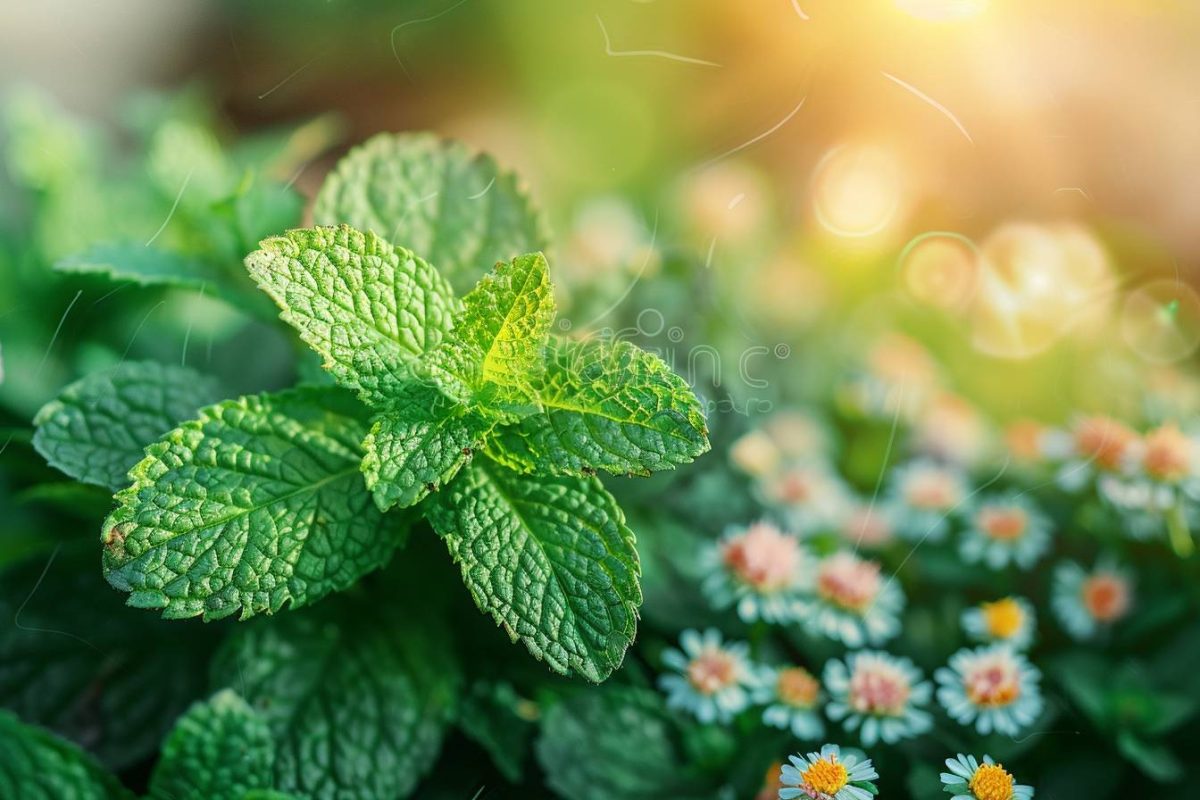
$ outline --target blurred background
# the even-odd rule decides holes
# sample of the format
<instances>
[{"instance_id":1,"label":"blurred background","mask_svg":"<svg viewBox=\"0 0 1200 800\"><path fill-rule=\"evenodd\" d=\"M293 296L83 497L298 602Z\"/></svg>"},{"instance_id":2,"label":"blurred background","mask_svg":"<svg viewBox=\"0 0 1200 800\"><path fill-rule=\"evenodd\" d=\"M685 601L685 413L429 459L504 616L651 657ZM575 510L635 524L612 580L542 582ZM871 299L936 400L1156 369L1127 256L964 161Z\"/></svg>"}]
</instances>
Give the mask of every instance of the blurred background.
<instances>
[{"instance_id":1,"label":"blurred background","mask_svg":"<svg viewBox=\"0 0 1200 800\"><path fill-rule=\"evenodd\" d=\"M672 0L548 3L518 0L199 2L16 0L0 8L0 69L5 96L31 94L110 132L150 101L200 110L227 139L313 120L288 181L310 196L339 154L377 131L429 129L489 151L524 176L550 219L562 306L576 329L631 326L642 343L693 361L698 345L726 354L724 374L691 375L765 407L787 397L830 392L831 362L918 373L929 350L962 393L1000 420L1031 416L1054 421L1079 408L1145 417L1149 401L1183 414L1200 394L1184 366L1200 341L1200 304L1192 288L1200 252L1195 176L1200 171L1199 6L1170 0L906 0L725 2ZM16 406L33 409L78 368L42 364L48 390L32 387ZM663 271L680 279L675 304L645 286ZM31 353L6 352L9 371L42 358L45 342L31 340ZM5 217L21 224L20 199L6 190ZM7 296L0 313L21 314L19 298ZM816 350L846 357L807 359Z\"/></svg>"}]
</instances>

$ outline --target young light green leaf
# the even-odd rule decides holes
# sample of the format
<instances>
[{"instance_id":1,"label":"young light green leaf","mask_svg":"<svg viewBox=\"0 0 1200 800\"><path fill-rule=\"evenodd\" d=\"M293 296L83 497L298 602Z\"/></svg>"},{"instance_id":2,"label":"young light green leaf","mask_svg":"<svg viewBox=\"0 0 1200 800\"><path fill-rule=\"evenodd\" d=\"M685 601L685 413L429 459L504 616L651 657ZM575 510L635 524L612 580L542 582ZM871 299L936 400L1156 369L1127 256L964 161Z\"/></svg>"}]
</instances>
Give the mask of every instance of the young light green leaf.
<instances>
[{"instance_id":1,"label":"young light green leaf","mask_svg":"<svg viewBox=\"0 0 1200 800\"><path fill-rule=\"evenodd\" d=\"M139 285L174 286L197 289L207 286L219 286L224 281L209 264L187 255L134 242L111 242L93 245L84 251L58 259L53 266L56 271L83 274L100 274L117 281L129 281Z\"/></svg>"},{"instance_id":2,"label":"young light green leaf","mask_svg":"<svg viewBox=\"0 0 1200 800\"><path fill-rule=\"evenodd\" d=\"M362 230L371 230L420 254L441 271L459 291L466 291L497 261L546 248L545 224L512 173L500 169L489 156L472 152L463 145L423 134L380 134L347 154L326 180L316 198L313 217L318 224L346 223Z\"/></svg>"},{"instance_id":3,"label":"young light green leaf","mask_svg":"<svg viewBox=\"0 0 1200 800\"><path fill-rule=\"evenodd\" d=\"M325 366L342 385L356 390L367 403L385 405L396 388L411 377L410 364L443 339L461 305L438 272L406 249L397 248L372 233L364 233L344 226L295 230L263 241L258 250L248 256L245 265L256 282L282 309L281 318L299 331L301 338L323 357Z\"/></svg>"},{"instance_id":4,"label":"young light green leaf","mask_svg":"<svg viewBox=\"0 0 1200 800\"><path fill-rule=\"evenodd\" d=\"M377 417L364 443L366 454L361 465L368 485L380 510L411 506L448 482L482 445L484 437L495 423L490 419L448 399L435 387L415 382L400 387L389 409Z\"/></svg>"},{"instance_id":5,"label":"young light green leaf","mask_svg":"<svg viewBox=\"0 0 1200 800\"><path fill-rule=\"evenodd\" d=\"M556 311L545 258L541 253L520 256L508 263L499 263L464 299L464 311L456 321L451 343L465 346L474 357L477 371L470 383L477 388L485 384L492 384L519 395L527 393L530 381L540 373L542 355Z\"/></svg>"},{"instance_id":6,"label":"young light green leaf","mask_svg":"<svg viewBox=\"0 0 1200 800\"><path fill-rule=\"evenodd\" d=\"M298 607L345 588L364 574L385 564L405 532L393 519L384 519L371 500L360 473L361 442L366 433L364 410L350 394L335 388L310 387L279 393L247 397L211 406L149 448L145 459L130 472L135 483L116 497L120 505L106 521L103 534L105 574L111 584L130 593L130 605L162 609L164 617L225 617L240 609L243 619L260 612L275 613L288 604Z\"/></svg>"},{"instance_id":7,"label":"young light green leaf","mask_svg":"<svg viewBox=\"0 0 1200 800\"><path fill-rule=\"evenodd\" d=\"M149 797L155 800L242 800L247 791L271 787L273 780L274 744L266 721L231 689L223 689L206 701L194 704L180 719L164 743L161 757L151 777Z\"/></svg>"},{"instance_id":8,"label":"young light green leaf","mask_svg":"<svg viewBox=\"0 0 1200 800\"><path fill-rule=\"evenodd\" d=\"M476 459L468 470L436 496L426 516L446 542L478 607L492 615L514 641L521 640L533 655L564 675L576 672L597 683L617 669L634 637L641 595L638 580L640 569L633 537L616 502L594 478L524 476L485 459Z\"/></svg>"},{"instance_id":9,"label":"young light green leaf","mask_svg":"<svg viewBox=\"0 0 1200 800\"><path fill-rule=\"evenodd\" d=\"M83 745L111 770L122 770L154 753L179 714L205 691L208 676L204 665L220 631L216 626L168 622L123 605L122 596L112 590L97 569L94 543L81 541L19 562L0 572L0 618L21 623L0 626L0 704L29 721Z\"/></svg>"},{"instance_id":10,"label":"young light green leaf","mask_svg":"<svg viewBox=\"0 0 1200 800\"><path fill-rule=\"evenodd\" d=\"M679 744L679 734L666 710L661 696L648 689L606 685L573 696L547 710L536 746L536 754L546 773L548 785L560 795L575 800L639 800L670 797L680 800L697 800L715 797L714 787L690 774Z\"/></svg>"},{"instance_id":11,"label":"young light green leaf","mask_svg":"<svg viewBox=\"0 0 1200 800\"><path fill-rule=\"evenodd\" d=\"M203 209L231 194L234 190L237 174L212 131L197 124L173 118L156 131L149 145L147 168L151 179L165 198L174 198L176 204L189 208Z\"/></svg>"},{"instance_id":12,"label":"young light green leaf","mask_svg":"<svg viewBox=\"0 0 1200 800\"><path fill-rule=\"evenodd\" d=\"M579 475L601 470L616 474L647 474L686 463L709 449L706 422L699 402L687 383L660 359L628 342L574 341L553 337L546 351L546 371L534 386L542 411L496 429L487 446L489 456L519 471Z\"/></svg>"},{"instance_id":13,"label":"young light green leaf","mask_svg":"<svg viewBox=\"0 0 1200 800\"><path fill-rule=\"evenodd\" d=\"M133 795L82 750L40 728L23 724L11 713L0 710L0 797L28 800L132 800Z\"/></svg>"},{"instance_id":14,"label":"young light green leaf","mask_svg":"<svg viewBox=\"0 0 1200 800\"><path fill-rule=\"evenodd\" d=\"M180 423L194 417L199 408L221 399L222 393L216 380L188 368L151 362L125 362L110 370L90 375L66 387L57 399L44 406L35 417L34 446L50 464L75 479L116 490L128 484L127 472L142 459L146 447Z\"/></svg>"},{"instance_id":15,"label":"young light green leaf","mask_svg":"<svg viewBox=\"0 0 1200 800\"><path fill-rule=\"evenodd\" d=\"M436 759L461 680L446 640L416 623L412 606L393 601L393 586L388 591L363 597L341 595L313 609L241 627L214 661L214 678L235 688L264 716L276 742L275 787L312 800L376 800L406 797Z\"/></svg>"}]
</instances>

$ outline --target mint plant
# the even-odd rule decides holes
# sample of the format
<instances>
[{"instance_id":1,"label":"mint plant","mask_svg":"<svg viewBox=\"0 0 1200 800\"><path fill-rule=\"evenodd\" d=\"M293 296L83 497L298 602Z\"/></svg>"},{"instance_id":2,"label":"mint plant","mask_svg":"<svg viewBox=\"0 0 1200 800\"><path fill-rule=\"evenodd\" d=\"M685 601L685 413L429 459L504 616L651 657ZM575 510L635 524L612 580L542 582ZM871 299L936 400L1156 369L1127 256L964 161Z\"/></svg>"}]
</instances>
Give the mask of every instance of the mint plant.
<instances>
[{"instance_id":1,"label":"mint plant","mask_svg":"<svg viewBox=\"0 0 1200 800\"><path fill-rule=\"evenodd\" d=\"M556 312L547 259L538 252L504 259L460 299L438 269L413 251L345 223L290 231L267 239L245 259L248 275L280 307L280 316L321 358L336 386L310 386L218 402L157 438L132 469L102 532L104 574L136 607L159 610L166 618L243 618L313 603L387 564L422 516L444 540L477 606L555 671L601 681L617 668L634 637L641 598L635 536L596 473L644 475L690 461L708 448L704 418L694 393L659 358L628 343L566 339L551 333ZM321 214L363 218L362 204L388 175L424 174L429 138L386 137L349 156L320 194ZM39 417L38 445L57 464L81 462L99 435L70 403L88 387L74 387ZM429 246L459 269L482 257L482 247L509 242L490 226L478 227L471 207L449 203L443 211ZM114 409L125 384L153 367L126 367L106 380ZM459 171L446 167L441 191L456 193L474 185ZM460 148L444 150L478 184L494 167L473 171ZM112 468L78 468L75 477L113 484ZM165 399L180 374L165 374L150 394ZM125 442L144 439L134 420L127 420ZM402 238L407 231L403 217L392 228ZM497 199L489 204L502 212L514 206ZM432 223L424 216L412 222L422 231ZM205 383L190 381L193 393L206 391Z\"/></svg>"}]
</instances>

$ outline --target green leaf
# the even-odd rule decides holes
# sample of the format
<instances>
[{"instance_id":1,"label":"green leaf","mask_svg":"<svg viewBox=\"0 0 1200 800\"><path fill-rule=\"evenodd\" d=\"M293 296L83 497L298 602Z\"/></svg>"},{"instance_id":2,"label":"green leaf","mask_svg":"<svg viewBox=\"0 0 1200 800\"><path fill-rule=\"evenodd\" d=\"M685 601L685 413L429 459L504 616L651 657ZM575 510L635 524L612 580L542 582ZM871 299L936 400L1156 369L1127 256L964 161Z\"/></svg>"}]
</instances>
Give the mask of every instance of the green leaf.
<instances>
[{"instance_id":1,"label":"green leaf","mask_svg":"<svg viewBox=\"0 0 1200 800\"><path fill-rule=\"evenodd\" d=\"M135 483L116 497L120 505L106 521L103 532L105 577L117 588L131 593L130 605L163 609L163 617L225 617L241 608L243 620L259 612L275 613L289 603L298 608L351 585L361 576L385 564L405 533L393 519L385 520L373 504L360 474L361 442L366 433L362 408L349 393L336 389L309 387L279 393L247 397L211 406L146 450L148 456L131 471Z\"/></svg>"},{"instance_id":2,"label":"green leaf","mask_svg":"<svg viewBox=\"0 0 1200 800\"><path fill-rule=\"evenodd\" d=\"M385 404L397 387L411 377L410 364L442 339L461 305L438 272L406 249L394 247L374 234L341 227L296 230L262 241L260 248L246 258L247 269L256 282L282 308L281 318L299 331L301 338L323 357L325 366L342 385L355 389L370 404Z\"/></svg>"},{"instance_id":3,"label":"green leaf","mask_svg":"<svg viewBox=\"0 0 1200 800\"><path fill-rule=\"evenodd\" d=\"M532 393L531 382L541 373L543 352L556 311L545 258L539 253L519 257L510 262L498 264L463 300L464 310L456 320L452 333L431 359L435 380L441 372L450 372L453 388L462 385L476 395L489 386L496 387L487 402L527 402ZM450 358L438 358L449 350Z\"/></svg>"},{"instance_id":4,"label":"green leaf","mask_svg":"<svg viewBox=\"0 0 1200 800\"><path fill-rule=\"evenodd\" d=\"M518 471L577 475L602 470L616 474L647 474L688 462L709 449L705 419L697 398L682 378L672 372L661 359L627 342L604 343L553 338L547 348L545 375L535 383L536 396L544 410L496 430L488 445L488 455Z\"/></svg>"},{"instance_id":5,"label":"green leaf","mask_svg":"<svg viewBox=\"0 0 1200 800\"><path fill-rule=\"evenodd\" d=\"M459 727L488 753L499 770L510 782L516 783L521 780L524 762L529 753L532 737L536 727L529 713L537 710L529 701L523 700L509 682L475 681L463 699L459 712Z\"/></svg>"},{"instance_id":6,"label":"green leaf","mask_svg":"<svg viewBox=\"0 0 1200 800\"><path fill-rule=\"evenodd\" d=\"M416 623L413 606L392 600L389 595L358 597L343 595L310 610L241 627L213 664L217 682L236 688L266 720L276 744L275 788L318 800L389 800L406 796L435 761L461 681L446 640Z\"/></svg>"},{"instance_id":7,"label":"green leaf","mask_svg":"<svg viewBox=\"0 0 1200 800\"><path fill-rule=\"evenodd\" d=\"M146 286L174 286L198 289L207 286L219 286L224 281L209 264L190 256L134 242L111 242L93 245L84 251L58 259L53 266L56 271L81 274L100 274L117 281L127 281Z\"/></svg>"},{"instance_id":8,"label":"green leaf","mask_svg":"<svg viewBox=\"0 0 1200 800\"><path fill-rule=\"evenodd\" d=\"M88 755L76 747L39 728L23 724L11 713L0 710L0 797L27 800L133 800L133 795L122 787L116 778L107 772Z\"/></svg>"},{"instance_id":9,"label":"green leaf","mask_svg":"<svg viewBox=\"0 0 1200 800\"><path fill-rule=\"evenodd\" d=\"M545 224L513 174L500 168L489 156L474 153L461 144L424 134L381 134L353 150L339 162L318 193L313 212L317 224L347 223L361 230L371 230L422 255L446 275L460 292L470 289L479 275L498 261L546 248Z\"/></svg>"},{"instance_id":10,"label":"green leaf","mask_svg":"<svg viewBox=\"0 0 1200 800\"><path fill-rule=\"evenodd\" d=\"M1155 780L1165 784L1179 780L1184 772L1183 766L1175 755L1165 744L1148 742L1129 731L1122 731L1118 733L1116 742L1119 752L1145 774Z\"/></svg>"},{"instance_id":11,"label":"green leaf","mask_svg":"<svg viewBox=\"0 0 1200 800\"><path fill-rule=\"evenodd\" d=\"M619 666L634 637L641 595L638 580L640 570L632 532L626 526L620 508L597 480L566 477L526 477L485 459L476 459L468 470L437 495L426 515L446 542L478 607L492 615L514 641L520 640L532 654L563 674L578 672L593 681L600 682Z\"/></svg>"},{"instance_id":12,"label":"green leaf","mask_svg":"<svg viewBox=\"0 0 1200 800\"><path fill-rule=\"evenodd\" d=\"M175 198L176 204L186 208L202 209L232 193L237 177L236 173L213 133L200 125L173 118L164 124L155 134L149 146L147 167L152 180L165 198Z\"/></svg>"},{"instance_id":13,"label":"green leaf","mask_svg":"<svg viewBox=\"0 0 1200 800\"><path fill-rule=\"evenodd\" d=\"M575 695L547 711L536 747L537 758L546 772L548 785L561 796L579 800L647 800L651 798L679 798L714 797L712 790L702 793L684 776L676 733L659 695L648 689L606 686Z\"/></svg>"},{"instance_id":14,"label":"green leaf","mask_svg":"<svg viewBox=\"0 0 1200 800\"><path fill-rule=\"evenodd\" d=\"M241 800L249 790L271 787L273 779L274 746L266 721L232 690L224 689L205 702L195 704L178 722L164 743L162 755L151 777L150 797L159 800Z\"/></svg>"},{"instance_id":15,"label":"green leaf","mask_svg":"<svg viewBox=\"0 0 1200 800\"><path fill-rule=\"evenodd\" d=\"M0 572L0 617L9 624L0 625L0 703L28 722L39 724L86 747L111 769L123 769L154 753L177 716L206 689L206 659L221 631L217 626L166 622L125 606L97 569L94 545L81 541L78 546L27 559Z\"/></svg>"},{"instance_id":16,"label":"green leaf","mask_svg":"<svg viewBox=\"0 0 1200 800\"><path fill-rule=\"evenodd\" d=\"M364 443L366 454L361 465L368 485L380 510L411 506L448 482L481 446L484 436L494 423L485 417L449 400L434 387L415 382L400 387L391 407L376 419Z\"/></svg>"},{"instance_id":17,"label":"green leaf","mask_svg":"<svg viewBox=\"0 0 1200 800\"><path fill-rule=\"evenodd\" d=\"M34 446L50 464L75 479L116 490L128 484L127 472L143 458L145 448L183 421L194 417L199 408L221 399L221 391L217 381L188 368L151 362L125 362L110 370L90 375L68 386L57 399L44 406L35 417Z\"/></svg>"}]
</instances>

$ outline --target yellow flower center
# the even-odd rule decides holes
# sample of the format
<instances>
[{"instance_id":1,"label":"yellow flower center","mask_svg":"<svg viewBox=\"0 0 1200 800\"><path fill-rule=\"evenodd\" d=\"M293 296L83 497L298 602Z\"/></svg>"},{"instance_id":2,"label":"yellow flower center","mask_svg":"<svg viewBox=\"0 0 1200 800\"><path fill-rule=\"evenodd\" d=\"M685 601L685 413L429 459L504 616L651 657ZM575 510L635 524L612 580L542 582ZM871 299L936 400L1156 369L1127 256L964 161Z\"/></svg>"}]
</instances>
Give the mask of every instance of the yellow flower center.
<instances>
[{"instance_id":1,"label":"yellow flower center","mask_svg":"<svg viewBox=\"0 0 1200 800\"><path fill-rule=\"evenodd\" d=\"M1136 439L1136 434L1120 422L1107 417L1091 417L1080 421L1074 432L1076 450L1081 457L1093 460L1098 468L1105 470L1115 470L1120 467L1126 452Z\"/></svg>"},{"instance_id":2,"label":"yellow flower center","mask_svg":"<svg viewBox=\"0 0 1200 800\"><path fill-rule=\"evenodd\" d=\"M1008 639L1014 636L1020 629L1024 620L1024 613L1020 605L1013 598L1005 598L994 602L982 604L982 610L989 634L993 637L999 639Z\"/></svg>"},{"instance_id":3,"label":"yellow flower center","mask_svg":"<svg viewBox=\"0 0 1200 800\"><path fill-rule=\"evenodd\" d=\"M1106 623L1115 621L1125 614L1130 604L1129 591L1124 581L1116 576L1104 574L1096 574L1087 579L1082 588L1082 595L1085 606L1095 619Z\"/></svg>"},{"instance_id":4,"label":"yellow flower center","mask_svg":"<svg viewBox=\"0 0 1200 800\"><path fill-rule=\"evenodd\" d=\"M1018 672L1012 664L997 662L982 664L969 671L964 678L964 686L968 699L977 706L989 708L996 708L1009 705L1019 699L1021 692Z\"/></svg>"},{"instance_id":5,"label":"yellow flower center","mask_svg":"<svg viewBox=\"0 0 1200 800\"><path fill-rule=\"evenodd\" d=\"M845 767L836 760L836 756L830 756L816 761L802 773L805 788L822 795L831 797L844 788L848 781L848 773Z\"/></svg>"},{"instance_id":6,"label":"yellow flower center","mask_svg":"<svg viewBox=\"0 0 1200 800\"><path fill-rule=\"evenodd\" d=\"M976 770L969 783L969 788L978 800L1011 800L1013 788L1013 777L999 764L983 764Z\"/></svg>"},{"instance_id":7,"label":"yellow flower center","mask_svg":"<svg viewBox=\"0 0 1200 800\"><path fill-rule=\"evenodd\" d=\"M1027 518L1025 512L1019 508L984 507L979 514L977 520L982 530L992 539L1004 541L1012 541L1020 538L1025 532L1027 525Z\"/></svg>"},{"instance_id":8,"label":"yellow flower center","mask_svg":"<svg viewBox=\"0 0 1200 800\"><path fill-rule=\"evenodd\" d=\"M710 695L736 682L738 670L737 660L731 654L719 649L704 651L688 665L687 676L693 687L701 694Z\"/></svg>"},{"instance_id":9,"label":"yellow flower center","mask_svg":"<svg viewBox=\"0 0 1200 800\"><path fill-rule=\"evenodd\" d=\"M1174 482L1186 477L1191 467L1192 455L1191 451L1192 445L1191 440L1174 425L1165 425L1149 433L1145 438L1143 464L1147 473L1155 479L1166 482Z\"/></svg>"},{"instance_id":10,"label":"yellow flower center","mask_svg":"<svg viewBox=\"0 0 1200 800\"><path fill-rule=\"evenodd\" d=\"M782 669L779 674L777 684L778 695L783 702L791 706L804 708L811 707L816 700L819 690L819 683L807 670L798 667Z\"/></svg>"},{"instance_id":11,"label":"yellow flower center","mask_svg":"<svg viewBox=\"0 0 1200 800\"><path fill-rule=\"evenodd\" d=\"M821 565L817 579L817 592L820 597L843 609L860 613L870 607L881 589L880 567L876 562L862 561L848 553L837 553L827 558Z\"/></svg>"}]
</instances>

